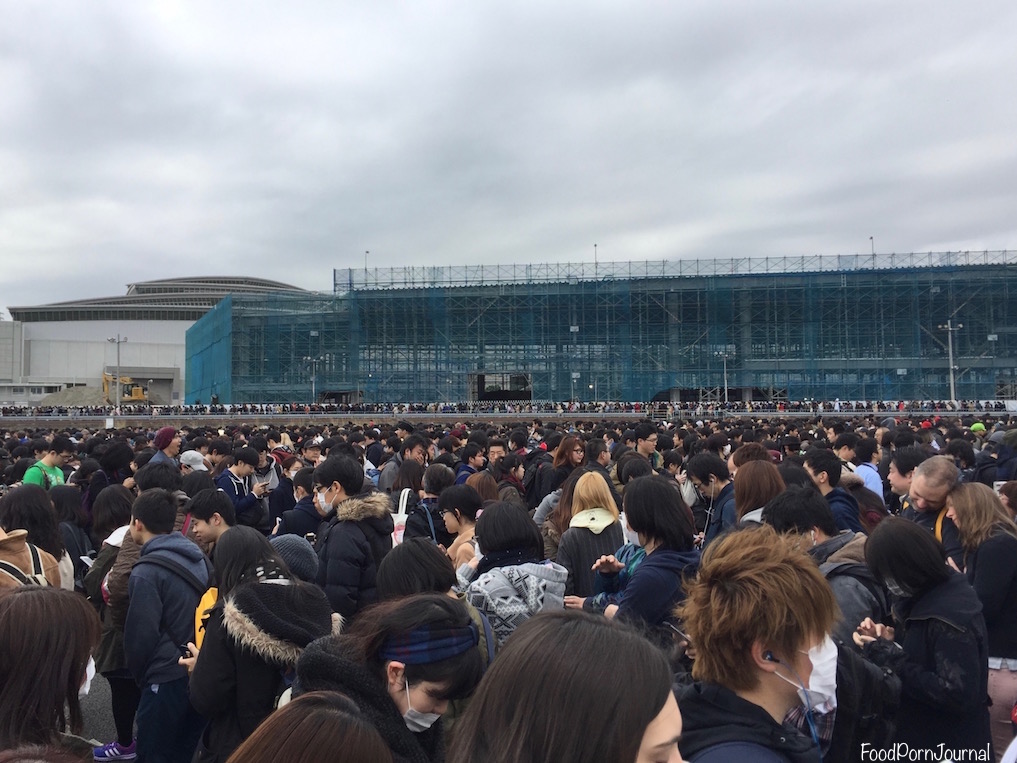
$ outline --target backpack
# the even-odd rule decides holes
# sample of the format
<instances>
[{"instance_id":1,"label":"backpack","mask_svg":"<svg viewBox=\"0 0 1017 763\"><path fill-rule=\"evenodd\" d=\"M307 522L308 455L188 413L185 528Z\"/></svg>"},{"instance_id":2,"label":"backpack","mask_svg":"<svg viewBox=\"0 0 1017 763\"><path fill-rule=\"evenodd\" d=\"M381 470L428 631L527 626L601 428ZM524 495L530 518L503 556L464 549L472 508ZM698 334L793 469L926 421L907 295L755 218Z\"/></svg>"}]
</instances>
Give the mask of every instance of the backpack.
<instances>
[{"instance_id":1,"label":"backpack","mask_svg":"<svg viewBox=\"0 0 1017 763\"><path fill-rule=\"evenodd\" d=\"M44 481L43 485L44 489L48 491L52 486L52 480L47 472L39 466L38 461L37 463L32 464L27 471L33 469L37 469L42 476Z\"/></svg>"},{"instance_id":2,"label":"backpack","mask_svg":"<svg viewBox=\"0 0 1017 763\"><path fill-rule=\"evenodd\" d=\"M542 474L545 470L551 468L552 459L548 454L541 452L534 456L530 464L525 467L523 483L525 498L528 509L535 510L546 495L541 493L543 479Z\"/></svg>"},{"instance_id":3,"label":"backpack","mask_svg":"<svg viewBox=\"0 0 1017 763\"><path fill-rule=\"evenodd\" d=\"M38 548L30 543L25 544L31 555L32 569L31 573L27 574L12 563L5 561L0 561L0 574L4 574L13 579L20 585L27 585L50 586L44 574L41 557Z\"/></svg>"},{"instance_id":4,"label":"backpack","mask_svg":"<svg viewBox=\"0 0 1017 763\"><path fill-rule=\"evenodd\" d=\"M840 576L852 577L862 583L878 604L878 618L874 617L877 622L888 624L892 622L888 597L886 591L877 581L869 568L865 564L853 562L828 562L820 565L820 570L827 580Z\"/></svg>"}]
</instances>

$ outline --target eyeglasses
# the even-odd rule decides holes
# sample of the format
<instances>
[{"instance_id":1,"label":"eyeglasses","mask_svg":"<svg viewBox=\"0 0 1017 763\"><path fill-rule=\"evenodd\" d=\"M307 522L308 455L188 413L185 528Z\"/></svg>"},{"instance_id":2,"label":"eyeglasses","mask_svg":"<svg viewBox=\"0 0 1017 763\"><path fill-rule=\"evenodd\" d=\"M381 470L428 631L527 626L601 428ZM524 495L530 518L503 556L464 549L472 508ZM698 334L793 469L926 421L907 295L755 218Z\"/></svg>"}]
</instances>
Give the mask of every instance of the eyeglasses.
<instances>
[{"instance_id":1,"label":"eyeglasses","mask_svg":"<svg viewBox=\"0 0 1017 763\"><path fill-rule=\"evenodd\" d=\"M584 448L580 447L577 447L573 449L574 454L575 453L584 453Z\"/></svg>"}]
</instances>

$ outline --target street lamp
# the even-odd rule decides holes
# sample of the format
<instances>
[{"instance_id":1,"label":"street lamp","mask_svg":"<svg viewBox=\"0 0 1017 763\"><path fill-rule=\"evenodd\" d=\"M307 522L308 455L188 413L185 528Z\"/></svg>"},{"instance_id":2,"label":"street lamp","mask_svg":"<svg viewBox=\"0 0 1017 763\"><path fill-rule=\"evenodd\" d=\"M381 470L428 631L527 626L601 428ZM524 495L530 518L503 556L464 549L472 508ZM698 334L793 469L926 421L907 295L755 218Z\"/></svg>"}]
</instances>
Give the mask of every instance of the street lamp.
<instances>
[{"instance_id":1,"label":"street lamp","mask_svg":"<svg viewBox=\"0 0 1017 763\"><path fill-rule=\"evenodd\" d=\"M106 341L116 344L116 351L117 355L116 364L116 377L115 386L116 394L115 408L118 412L121 401L121 390L120 386L121 372L121 360L120 345L129 341L126 336L122 337L118 333L116 337L108 337Z\"/></svg>"},{"instance_id":2,"label":"street lamp","mask_svg":"<svg viewBox=\"0 0 1017 763\"><path fill-rule=\"evenodd\" d=\"M722 358L723 364L724 401L725 405L729 403L728 383L727 360L730 357L726 351L719 351L714 354L718 357Z\"/></svg>"},{"instance_id":3,"label":"street lamp","mask_svg":"<svg viewBox=\"0 0 1017 763\"><path fill-rule=\"evenodd\" d=\"M956 410L957 402L955 384L955 371L953 351L953 334L963 328L963 324L959 323L953 324L952 319L948 319L947 324L939 324L938 329L947 331L948 337L948 352L949 374L950 392L951 400Z\"/></svg>"}]
</instances>

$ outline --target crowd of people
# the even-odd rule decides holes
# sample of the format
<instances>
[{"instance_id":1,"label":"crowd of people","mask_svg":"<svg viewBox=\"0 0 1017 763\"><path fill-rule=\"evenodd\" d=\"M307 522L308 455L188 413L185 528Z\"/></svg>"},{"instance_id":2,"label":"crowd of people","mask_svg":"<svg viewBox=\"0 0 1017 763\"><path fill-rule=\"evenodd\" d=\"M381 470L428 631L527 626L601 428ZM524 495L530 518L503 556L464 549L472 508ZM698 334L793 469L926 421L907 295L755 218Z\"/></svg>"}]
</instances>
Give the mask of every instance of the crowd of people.
<instances>
[{"instance_id":1,"label":"crowd of people","mask_svg":"<svg viewBox=\"0 0 1017 763\"><path fill-rule=\"evenodd\" d=\"M963 400L954 402L938 400L852 401L835 400L694 402L554 401L470 401L422 403L345 403L325 402L301 403L175 404L171 405L137 402L120 405L0 405L0 418L54 418L112 416L166 416L183 417L259 415L272 416L310 415L317 416L363 416L396 417L406 415L498 415L643 414L658 418L672 418L678 415L777 413L786 414L859 413L896 413L912 415L924 413L989 412L1006 412L1004 401Z\"/></svg>"},{"instance_id":2,"label":"crowd of people","mask_svg":"<svg viewBox=\"0 0 1017 763\"><path fill-rule=\"evenodd\" d=\"M92 431L68 423L43 430L0 429L0 761L326 761L704 761L1001 760L1013 740L1017 698L1017 424L1005 411L931 412L917 419L859 408L856 415L675 416L665 421L600 418L465 420L459 423L296 423L274 427L141 426ZM80 706L97 674L109 684L115 739L89 739Z\"/></svg>"}]
</instances>

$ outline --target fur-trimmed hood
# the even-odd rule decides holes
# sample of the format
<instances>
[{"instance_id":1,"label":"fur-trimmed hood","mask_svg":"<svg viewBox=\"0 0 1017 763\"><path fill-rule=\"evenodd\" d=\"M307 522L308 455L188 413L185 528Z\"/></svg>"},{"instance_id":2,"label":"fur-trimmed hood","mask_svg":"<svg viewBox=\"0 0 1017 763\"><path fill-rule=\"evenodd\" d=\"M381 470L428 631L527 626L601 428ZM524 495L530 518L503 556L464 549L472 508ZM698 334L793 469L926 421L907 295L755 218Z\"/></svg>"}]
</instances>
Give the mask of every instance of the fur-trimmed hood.
<instances>
[{"instance_id":1,"label":"fur-trimmed hood","mask_svg":"<svg viewBox=\"0 0 1017 763\"><path fill-rule=\"evenodd\" d=\"M335 517L341 521L361 521L367 519L376 519L392 516L391 501L388 495L382 492L375 491L361 494L351 497L337 505Z\"/></svg>"},{"instance_id":2,"label":"fur-trimmed hood","mask_svg":"<svg viewBox=\"0 0 1017 763\"><path fill-rule=\"evenodd\" d=\"M339 635L343 622L342 616L333 613L327 598L321 590L313 586L282 581L266 581L239 585L225 600L223 608L223 621L226 632L240 645L249 649L266 661L284 667L293 666L305 647L313 640L330 634Z\"/></svg>"}]
</instances>

